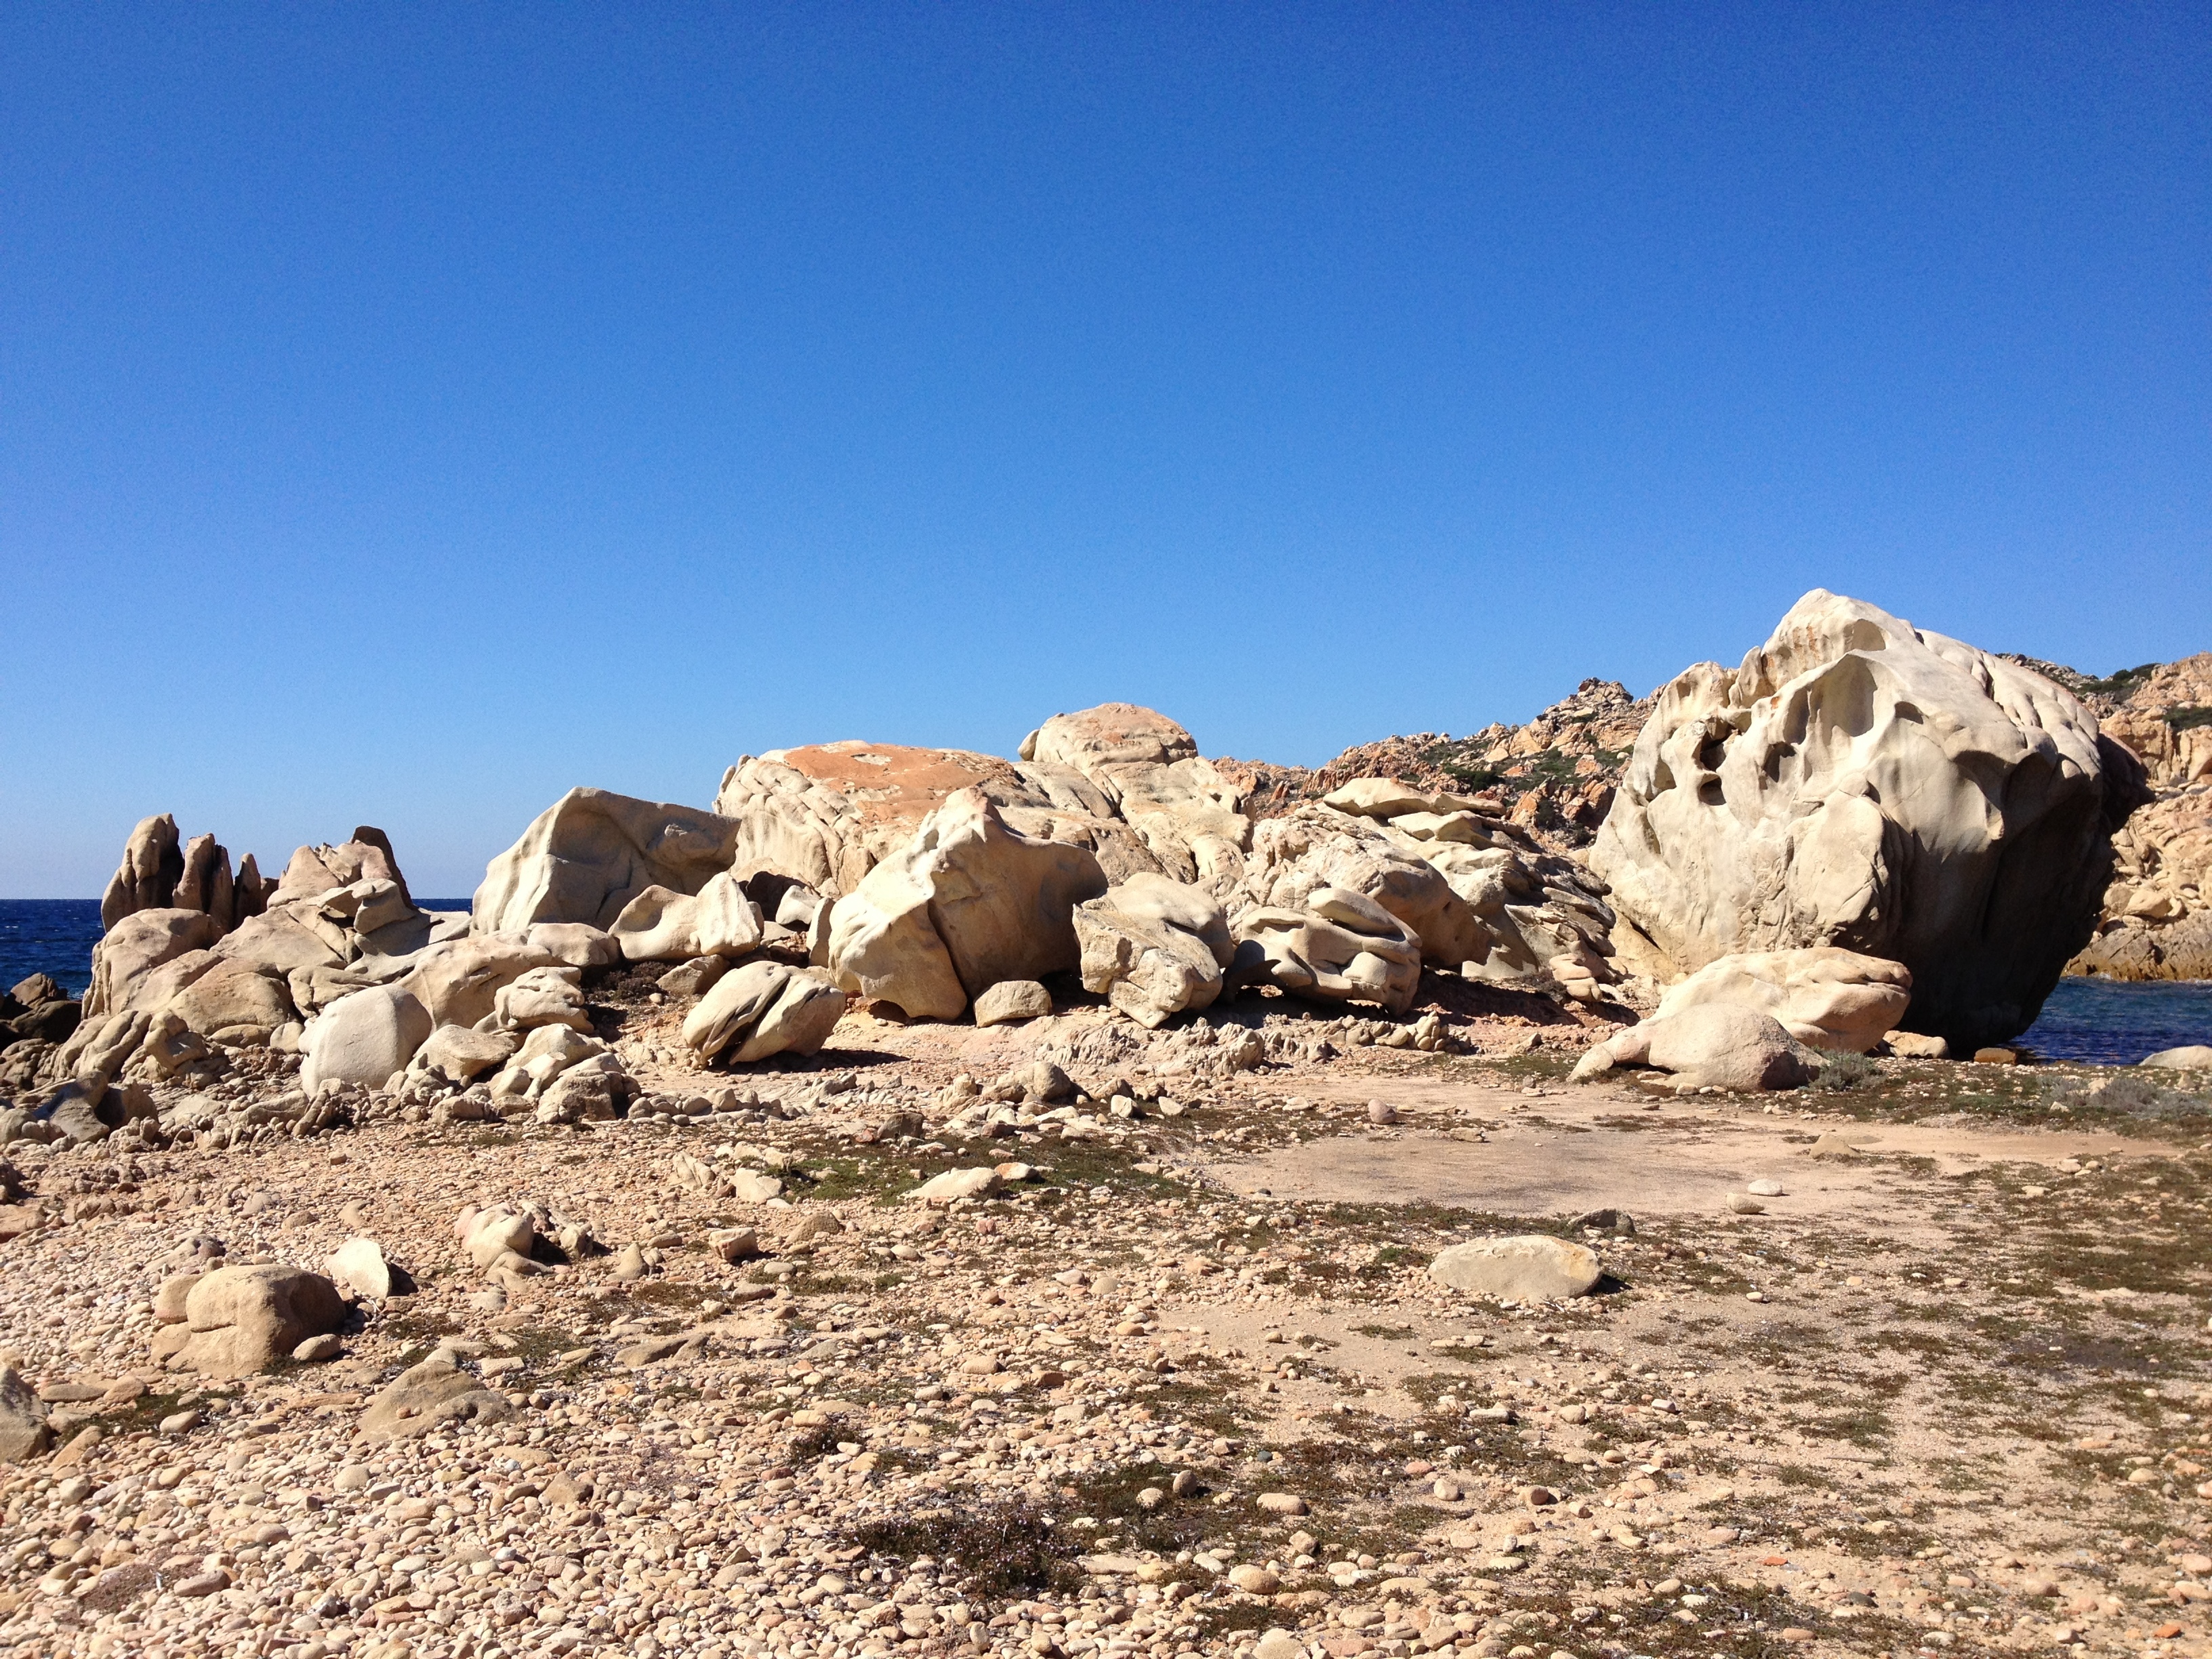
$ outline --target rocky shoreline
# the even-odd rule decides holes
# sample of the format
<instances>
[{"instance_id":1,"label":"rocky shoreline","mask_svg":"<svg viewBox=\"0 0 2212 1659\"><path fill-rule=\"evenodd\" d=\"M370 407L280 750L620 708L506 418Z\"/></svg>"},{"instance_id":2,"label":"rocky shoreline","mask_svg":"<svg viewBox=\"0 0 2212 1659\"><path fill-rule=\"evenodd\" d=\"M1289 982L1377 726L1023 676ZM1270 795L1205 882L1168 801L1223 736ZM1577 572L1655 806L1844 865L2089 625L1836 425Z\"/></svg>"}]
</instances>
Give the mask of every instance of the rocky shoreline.
<instances>
[{"instance_id":1,"label":"rocky shoreline","mask_svg":"<svg viewBox=\"0 0 2212 1659\"><path fill-rule=\"evenodd\" d=\"M21 1655L502 1659L508 1655L1224 1654L1261 1659L1467 1651L1482 1659L1957 1650L2201 1654L2211 1588L2210 1048L2177 1048L2138 1068L2023 1066L2003 1044L2077 951L2201 915L2183 855L2124 839L2145 795L2197 801L2196 740L2135 748L2045 668L1996 659L1850 600L1811 594L1738 669L1697 665L1644 705L1599 684L1520 733L1394 740L1318 775L1206 758L1172 720L1115 704L1046 720L1015 758L831 743L739 759L708 811L574 789L495 860L468 915L423 910L380 831L296 850L277 878L158 817L131 836L82 1003L35 979L14 988L0 1062L0 1651ZM2133 925L2111 926L2107 860L2131 882ZM2128 691L2171 699L2195 683L2171 674Z\"/></svg>"}]
</instances>

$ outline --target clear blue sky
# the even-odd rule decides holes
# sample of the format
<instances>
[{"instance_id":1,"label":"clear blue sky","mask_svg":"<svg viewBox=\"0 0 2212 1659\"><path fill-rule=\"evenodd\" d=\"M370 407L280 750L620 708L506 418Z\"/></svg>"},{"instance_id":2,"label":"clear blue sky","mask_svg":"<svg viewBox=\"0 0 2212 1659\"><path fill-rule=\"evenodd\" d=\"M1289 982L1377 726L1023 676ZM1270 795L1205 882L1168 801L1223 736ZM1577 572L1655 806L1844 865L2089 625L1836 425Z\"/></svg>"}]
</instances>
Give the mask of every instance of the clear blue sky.
<instances>
[{"instance_id":1,"label":"clear blue sky","mask_svg":"<svg viewBox=\"0 0 2212 1659\"><path fill-rule=\"evenodd\" d=\"M298 842L384 825L418 893L464 894L537 810L575 782L703 805L738 754L846 736L1004 752L1051 712L1121 697L1172 713L1210 753L1316 763L1352 741L1525 717L1594 673L1646 690L1693 659L1740 656L1804 588L1827 585L1970 640L2103 669L2212 647L2212 16L2203 5L1684 6L43 6L13 4L0 39L0 896L96 895L133 820L163 809L274 866Z\"/></svg>"}]
</instances>

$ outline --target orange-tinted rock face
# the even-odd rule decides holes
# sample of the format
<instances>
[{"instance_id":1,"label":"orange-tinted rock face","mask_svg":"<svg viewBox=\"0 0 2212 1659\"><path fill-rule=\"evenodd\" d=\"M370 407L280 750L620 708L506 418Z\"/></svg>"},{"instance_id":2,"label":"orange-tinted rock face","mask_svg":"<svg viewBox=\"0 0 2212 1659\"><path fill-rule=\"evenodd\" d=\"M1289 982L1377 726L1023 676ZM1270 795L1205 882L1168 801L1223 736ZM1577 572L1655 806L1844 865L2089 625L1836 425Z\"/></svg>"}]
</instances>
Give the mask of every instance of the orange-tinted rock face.
<instances>
[{"instance_id":1,"label":"orange-tinted rock face","mask_svg":"<svg viewBox=\"0 0 2212 1659\"><path fill-rule=\"evenodd\" d=\"M878 828L892 830L891 847L904 843L928 812L962 787L998 786L1001 791L1026 789L1013 765L998 757L979 753L844 740L771 752L763 758L781 763L848 800L868 839Z\"/></svg>"},{"instance_id":2,"label":"orange-tinted rock face","mask_svg":"<svg viewBox=\"0 0 2212 1659\"><path fill-rule=\"evenodd\" d=\"M848 740L792 748L742 760L726 773L714 810L740 824L734 869L742 878L759 871L775 871L830 893L849 892L876 863L909 841L926 815L962 787L981 787L994 793L1023 793L1023 781L1009 762L976 753Z\"/></svg>"}]
</instances>

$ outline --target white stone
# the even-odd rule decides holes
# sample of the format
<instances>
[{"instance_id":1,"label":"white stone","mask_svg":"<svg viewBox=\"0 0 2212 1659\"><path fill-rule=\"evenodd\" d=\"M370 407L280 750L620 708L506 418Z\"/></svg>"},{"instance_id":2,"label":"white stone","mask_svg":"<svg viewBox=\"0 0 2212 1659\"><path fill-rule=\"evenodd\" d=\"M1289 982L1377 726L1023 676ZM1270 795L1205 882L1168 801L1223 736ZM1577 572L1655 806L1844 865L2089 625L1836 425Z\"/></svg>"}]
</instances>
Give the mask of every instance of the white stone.
<instances>
[{"instance_id":1,"label":"white stone","mask_svg":"<svg viewBox=\"0 0 2212 1659\"><path fill-rule=\"evenodd\" d=\"M1468 1241L1446 1249L1433 1260L1428 1271L1437 1281L1456 1291L1516 1301L1558 1301L1589 1294L1603 1272L1598 1257L1588 1247L1542 1234Z\"/></svg>"}]
</instances>

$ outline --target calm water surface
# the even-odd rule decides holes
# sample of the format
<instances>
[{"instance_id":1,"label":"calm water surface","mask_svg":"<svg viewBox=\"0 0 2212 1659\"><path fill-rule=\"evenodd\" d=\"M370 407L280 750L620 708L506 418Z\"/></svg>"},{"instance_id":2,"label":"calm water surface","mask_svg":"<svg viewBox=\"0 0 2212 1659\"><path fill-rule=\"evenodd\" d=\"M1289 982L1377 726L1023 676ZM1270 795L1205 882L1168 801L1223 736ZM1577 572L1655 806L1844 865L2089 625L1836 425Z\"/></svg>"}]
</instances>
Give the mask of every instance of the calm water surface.
<instances>
[{"instance_id":1,"label":"calm water surface","mask_svg":"<svg viewBox=\"0 0 2212 1659\"><path fill-rule=\"evenodd\" d=\"M0 991L37 972L50 974L71 996L81 996L89 983L91 951L101 936L99 902L94 900L0 901ZM469 900L418 900L428 909L467 911Z\"/></svg>"}]
</instances>

